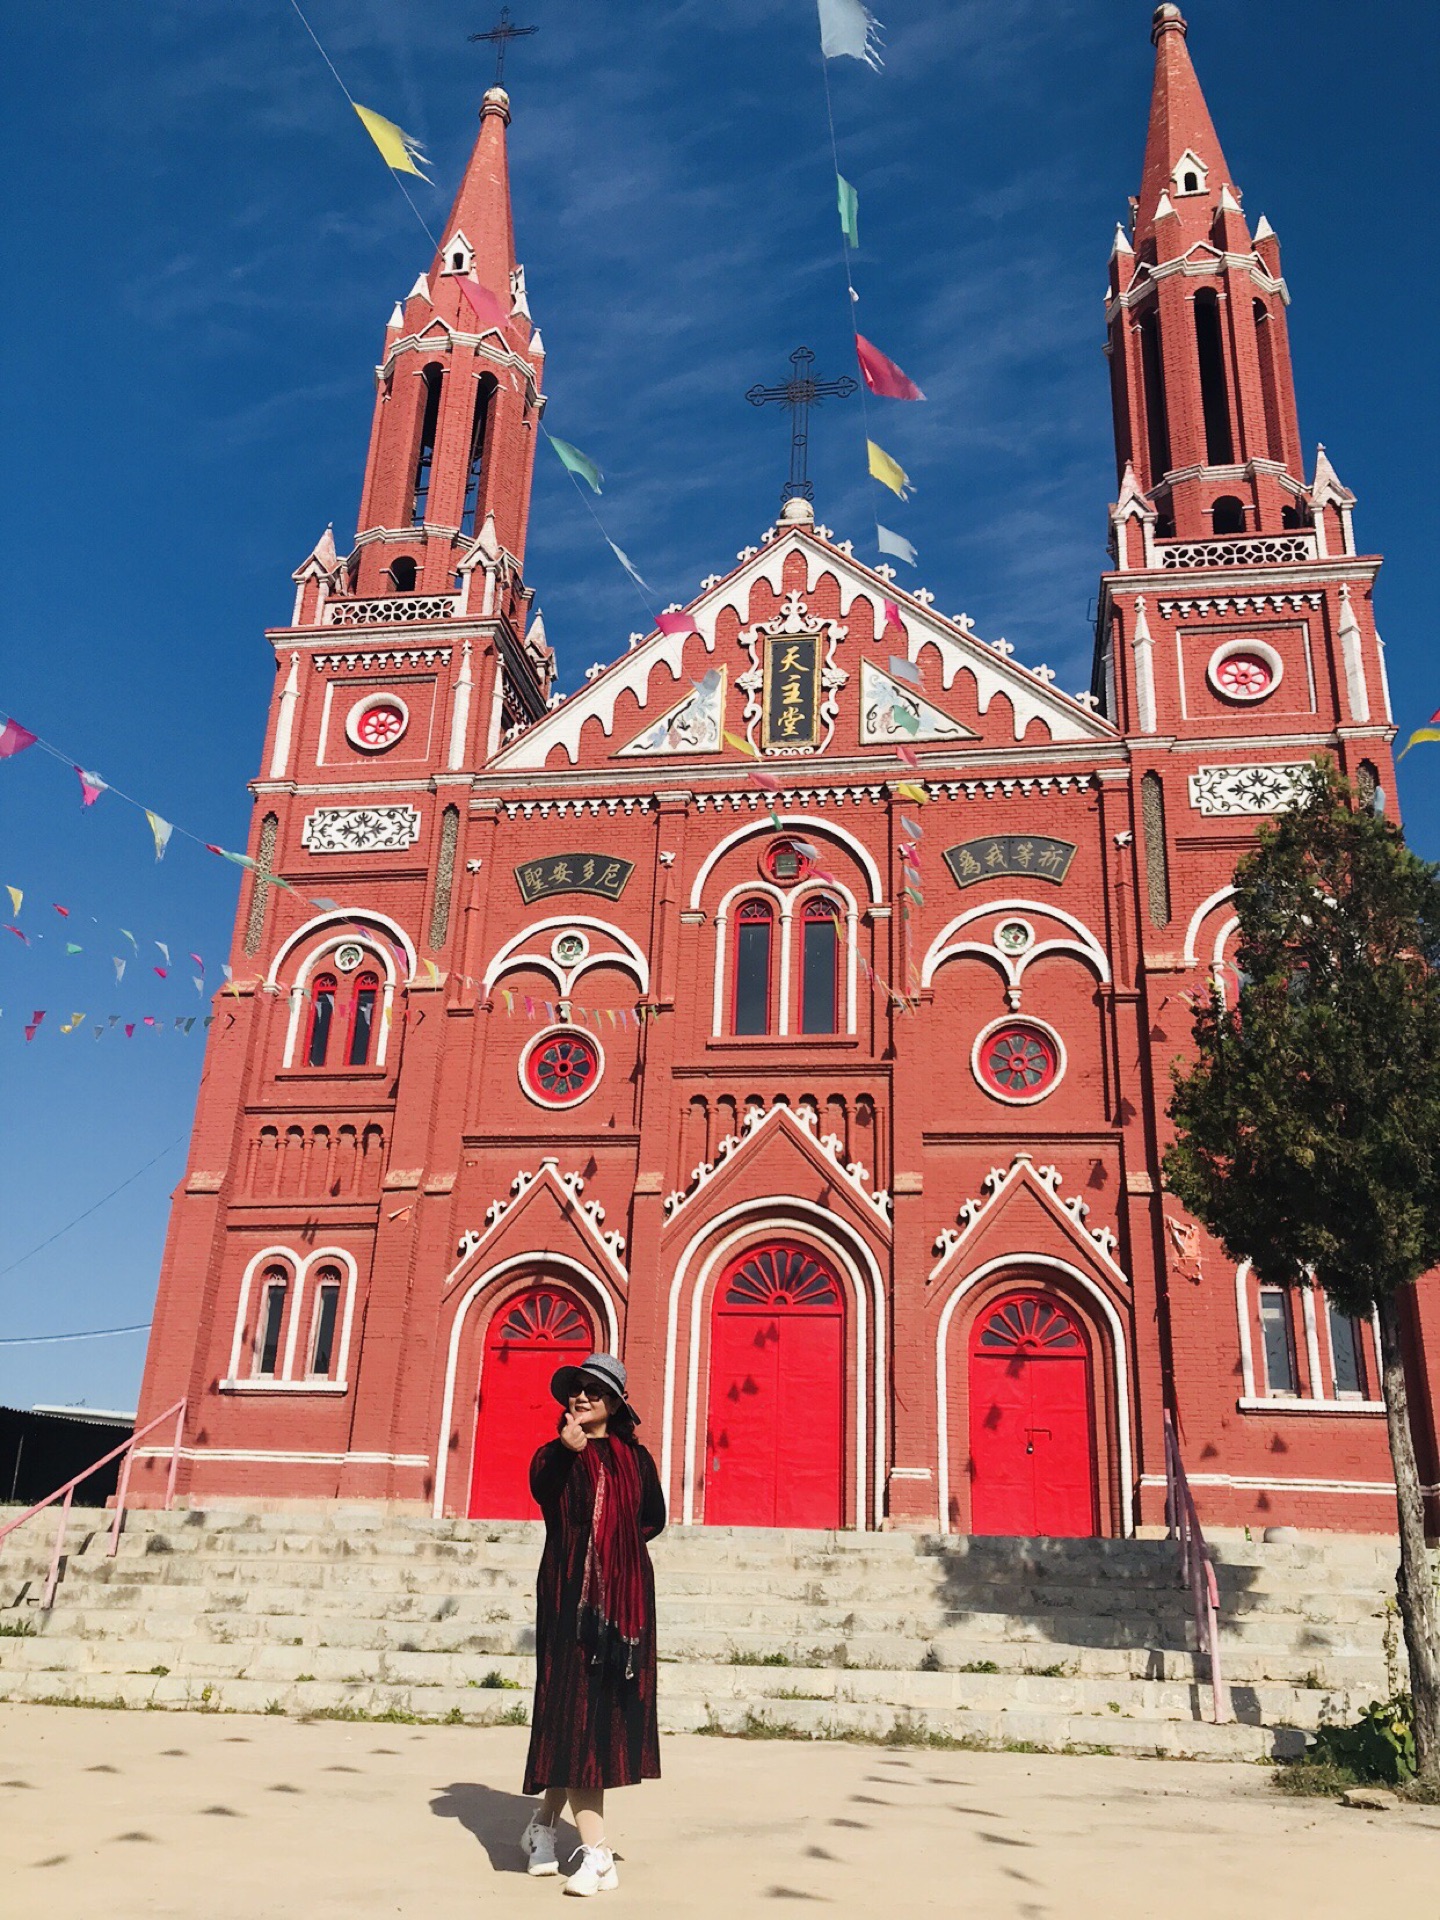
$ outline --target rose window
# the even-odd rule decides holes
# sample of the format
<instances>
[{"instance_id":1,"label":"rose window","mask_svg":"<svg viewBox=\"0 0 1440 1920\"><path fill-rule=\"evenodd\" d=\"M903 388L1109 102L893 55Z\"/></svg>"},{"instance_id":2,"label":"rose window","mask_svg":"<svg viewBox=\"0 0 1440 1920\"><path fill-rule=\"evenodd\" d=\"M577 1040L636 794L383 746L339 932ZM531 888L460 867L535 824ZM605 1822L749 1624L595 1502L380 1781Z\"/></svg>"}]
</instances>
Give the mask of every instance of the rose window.
<instances>
[{"instance_id":1,"label":"rose window","mask_svg":"<svg viewBox=\"0 0 1440 1920\"><path fill-rule=\"evenodd\" d=\"M590 1337L588 1325L577 1309L563 1296L541 1291L525 1296L509 1310L500 1331L500 1341L509 1344L588 1344Z\"/></svg>"},{"instance_id":2,"label":"rose window","mask_svg":"<svg viewBox=\"0 0 1440 1920\"><path fill-rule=\"evenodd\" d=\"M839 1285L832 1271L806 1248L788 1244L774 1244L749 1252L728 1271L723 1293L725 1307L766 1311L802 1309L834 1313L842 1307Z\"/></svg>"},{"instance_id":3,"label":"rose window","mask_svg":"<svg viewBox=\"0 0 1440 1920\"><path fill-rule=\"evenodd\" d=\"M1062 1061L1058 1040L1038 1024L1016 1021L1002 1023L981 1037L975 1056L976 1073L985 1087L1006 1099L1024 1101L1042 1098L1059 1079Z\"/></svg>"},{"instance_id":4,"label":"rose window","mask_svg":"<svg viewBox=\"0 0 1440 1920\"><path fill-rule=\"evenodd\" d=\"M1278 687L1283 671L1283 663L1279 654L1266 643L1256 640L1237 640L1219 648L1211 658L1207 668L1207 676L1213 689L1225 699L1240 703L1253 703L1267 698Z\"/></svg>"},{"instance_id":5,"label":"rose window","mask_svg":"<svg viewBox=\"0 0 1440 1920\"><path fill-rule=\"evenodd\" d=\"M527 1050L523 1066L524 1083L531 1096L543 1104L558 1106L575 1104L590 1092L598 1079L601 1067L599 1047L583 1032L566 1030L539 1037Z\"/></svg>"},{"instance_id":6,"label":"rose window","mask_svg":"<svg viewBox=\"0 0 1440 1920\"><path fill-rule=\"evenodd\" d=\"M356 724L357 739L361 745L372 750L382 750L397 741L405 729L405 718L399 707L386 703L373 705L359 717Z\"/></svg>"},{"instance_id":7,"label":"rose window","mask_svg":"<svg viewBox=\"0 0 1440 1920\"><path fill-rule=\"evenodd\" d=\"M978 1343L982 1349L1005 1349L1024 1352L1070 1350L1083 1347L1084 1343L1075 1323L1067 1312L1050 1300L1039 1296L1012 1296L993 1311L983 1326Z\"/></svg>"}]
</instances>

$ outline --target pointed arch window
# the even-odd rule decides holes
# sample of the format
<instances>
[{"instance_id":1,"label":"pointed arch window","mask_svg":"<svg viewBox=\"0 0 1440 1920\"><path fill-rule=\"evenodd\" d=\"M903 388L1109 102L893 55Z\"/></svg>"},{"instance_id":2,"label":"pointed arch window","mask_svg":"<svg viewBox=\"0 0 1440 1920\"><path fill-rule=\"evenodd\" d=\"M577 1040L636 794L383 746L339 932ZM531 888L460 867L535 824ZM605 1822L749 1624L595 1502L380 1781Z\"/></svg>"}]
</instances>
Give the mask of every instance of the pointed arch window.
<instances>
[{"instance_id":1,"label":"pointed arch window","mask_svg":"<svg viewBox=\"0 0 1440 1920\"><path fill-rule=\"evenodd\" d=\"M1147 477L1148 487L1153 488L1171 468L1171 454L1159 317L1153 309L1141 317L1138 323L1147 441L1150 471Z\"/></svg>"},{"instance_id":2,"label":"pointed arch window","mask_svg":"<svg viewBox=\"0 0 1440 1920\"><path fill-rule=\"evenodd\" d=\"M326 1063L334 1021L338 983L335 975L327 972L317 975L311 987L308 1024L304 1061L311 1067L323 1067Z\"/></svg>"},{"instance_id":3,"label":"pointed arch window","mask_svg":"<svg viewBox=\"0 0 1440 1920\"><path fill-rule=\"evenodd\" d=\"M381 994L380 975L368 968L346 981L343 998L336 974L325 970L315 976L310 987L304 1058L306 1067L320 1069L330 1066L368 1067L374 1059Z\"/></svg>"},{"instance_id":4,"label":"pointed arch window","mask_svg":"<svg viewBox=\"0 0 1440 1920\"><path fill-rule=\"evenodd\" d=\"M427 510L443 383L443 368L436 362L424 367L421 377L423 396L420 432L413 487L412 524L419 527L424 521Z\"/></svg>"},{"instance_id":5,"label":"pointed arch window","mask_svg":"<svg viewBox=\"0 0 1440 1920\"><path fill-rule=\"evenodd\" d=\"M260 1306L256 1329L254 1357L254 1373L264 1378L274 1378L278 1372L286 1304L289 1287L289 1277L284 1268L277 1266L266 1270L261 1291Z\"/></svg>"},{"instance_id":6,"label":"pointed arch window","mask_svg":"<svg viewBox=\"0 0 1440 1920\"><path fill-rule=\"evenodd\" d=\"M490 415L497 382L493 375L486 374L478 380L471 432L464 502L460 531L464 536L474 536L483 475L487 455Z\"/></svg>"},{"instance_id":7,"label":"pointed arch window","mask_svg":"<svg viewBox=\"0 0 1440 1920\"><path fill-rule=\"evenodd\" d=\"M837 1031L838 997L839 909L835 901L822 897L806 902L802 920L801 1032L805 1034L825 1034Z\"/></svg>"},{"instance_id":8,"label":"pointed arch window","mask_svg":"<svg viewBox=\"0 0 1440 1920\"><path fill-rule=\"evenodd\" d=\"M1264 301L1255 299L1252 308L1257 340L1260 378L1268 454L1271 459L1284 461L1284 450L1274 329L1269 309Z\"/></svg>"},{"instance_id":9,"label":"pointed arch window","mask_svg":"<svg viewBox=\"0 0 1440 1920\"><path fill-rule=\"evenodd\" d=\"M1225 350L1218 296L1213 289L1205 288L1194 299L1194 322L1201 388L1202 407L1206 441L1206 460L1209 465L1229 465L1233 461L1234 451L1225 368Z\"/></svg>"},{"instance_id":10,"label":"pointed arch window","mask_svg":"<svg viewBox=\"0 0 1440 1920\"><path fill-rule=\"evenodd\" d=\"M364 1066L370 1064L373 1048L376 1014L379 997L379 979L375 973L367 971L358 975L355 985L355 1003L350 1025L347 1065Z\"/></svg>"},{"instance_id":11,"label":"pointed arch window","mask_svg":"<svg viewBox=\"0 0 1440 1920\"><path fill-rule=\"evenodd\" d=\"M343 1279L338 1268L328 1266L320 1269L316 1286L313 1333L309 1373L313 1377L330 1377L335 1355L336 1336Z\"/></svg>"},{"instance_id":12,"label":"pointed arch window","mask_svg":"<svg viewBox=\"0 0 1440 1920\"><path fill-rule=\"evenodd\" d=\"M770 901L762 898L746 900L740 905L736 917L734 964L733 1029L737 1035L762 1035L770 1032L774 941L774 908Z\"/></svg>"}]
</instances>

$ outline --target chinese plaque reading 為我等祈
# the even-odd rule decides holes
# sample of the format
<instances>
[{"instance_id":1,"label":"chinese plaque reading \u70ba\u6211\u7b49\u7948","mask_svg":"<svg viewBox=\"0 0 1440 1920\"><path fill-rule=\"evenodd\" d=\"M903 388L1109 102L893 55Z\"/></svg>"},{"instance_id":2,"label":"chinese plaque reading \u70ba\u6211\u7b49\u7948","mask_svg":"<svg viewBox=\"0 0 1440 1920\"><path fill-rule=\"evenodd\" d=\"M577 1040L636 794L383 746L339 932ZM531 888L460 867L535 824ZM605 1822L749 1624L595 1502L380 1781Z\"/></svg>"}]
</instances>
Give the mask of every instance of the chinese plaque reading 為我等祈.
<instances>
[{"instance_id":1,"label":"chinese plaque reading \u70ba\u6211\u7b49\u7948","mask_svg":"<svg viewBox=\"0 0 1440 1920\"><path fill-rule=\"evenodd\" d=\"M597 854L580 852L549 856L517 866L514 871L522 898L527 905L554 894L579 891L596 894L613 901L618 900L633 870L634 863Z\"/></svg>"},{"instance_id":2,"label":"chinese plaque reading \u70ba\u6211\u7b49\u7948","mask_svg":"<svg viewBox=\"0 0 1440 1920\"><path fill-rule=\"evenodd\" d=\"M946 849L943 856L958 886L964 888L988 877L1038 876L1058 884L1065 879L1076 851L1075 844L1052 838L1033 835L990 835Z\"/></svg>"},{"instance_id":3,"label":"chinese plaque reading \u70ba\u6211\u7b49\u7948","mask_svg":"<svg viewBox=\"0 0 1440 1920\"><path fill-rule=\"evenodd\" d=\"M764 725L763 742L765 748L809 748L818 745L820 729L820 680L822 639L819 634L771 635L766 637Z\"/></svg>"}]
</instances>

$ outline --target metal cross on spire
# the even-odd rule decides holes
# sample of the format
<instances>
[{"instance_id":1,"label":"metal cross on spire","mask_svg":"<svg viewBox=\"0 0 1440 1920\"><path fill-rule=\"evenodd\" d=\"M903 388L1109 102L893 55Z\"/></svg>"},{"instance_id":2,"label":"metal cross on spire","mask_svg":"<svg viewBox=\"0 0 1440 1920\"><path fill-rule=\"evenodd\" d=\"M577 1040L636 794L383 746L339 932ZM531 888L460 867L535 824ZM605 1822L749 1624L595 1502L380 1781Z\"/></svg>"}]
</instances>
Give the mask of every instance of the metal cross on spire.
<instances>
[{"instance_id":1,"label":"metal cross on spire","mask_svg":"<svg viewBox=\"0 0 1440 1920\"><path fill-rule=\"evenodd\" d=\"M813 502L813 486L808 477L808 428L810 408L828 397L845 398L857 391L857 382L848 376L826 381L815 379L813 373L815 357L810 349L802 346L789 356L794 373L784 384L772 386L755 385L744 396L754 407L777 402L789 409L791 420L791 451L789 479L782 491L782 502L798 496Z\"/></svg>"},{"instance_id":2,"label":"metal cross on spire","mask_svg":"<svg viewBox=\"0 0 1440 1920\"><path fill-rule=\"evenodd\" d=\"M517 26L513 23L508 6L502 6L498 23L492 30L467 36L471 42L493 43L496 53L496 86L503 86L503 71L508 44L516 38L531 36L539 30L534 26Z\"/></svg>"}]
</instances>

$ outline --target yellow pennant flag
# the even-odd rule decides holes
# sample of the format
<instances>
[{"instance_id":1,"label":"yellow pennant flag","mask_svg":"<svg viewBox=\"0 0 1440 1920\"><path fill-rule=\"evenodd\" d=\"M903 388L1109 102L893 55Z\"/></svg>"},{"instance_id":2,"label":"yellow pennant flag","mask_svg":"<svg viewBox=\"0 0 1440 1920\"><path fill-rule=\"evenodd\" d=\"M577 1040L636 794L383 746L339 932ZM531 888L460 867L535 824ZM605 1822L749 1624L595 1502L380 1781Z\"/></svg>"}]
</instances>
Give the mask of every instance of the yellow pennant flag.
<instances>
[{"instance_id":1,"label":"yellow pennant flag","mask_svg":"<svg viewBox=\"0 0 1440 1920\"><path fill-rule=\"evenodd\" d=\"M759 751L749 740L726 731L723 736L726 743L741 753L759 760L761 756Z\"/></svg>"},{"instance_id":2,"label":"yellow pennant flag","mask_svg":"<svg viewBox=\"0 0 1440 1920\"><path fill-rule=\"evenodd\" d=\"M417 160L429 163L420 144L387 118L357 103L352 103L385 162L392 170L412 174L429 184L433 184L417 164Z\"/></svg>"},{"instance_id":3,"label":"yellow pennant flag","mask_svg":"<svg viewBox=\"0 0 1440 1920\"><path fill-rule=\"evenodd\" d=\"M71 1020L61 1026L61 1033L69 1033L80 1027L84 1023L86 1015L82 1012L73 1013Z\"/></svg>"},{"instance_id":4,"label":"yellow pennant flag","mask_svg":"<svg viewBox=\"0 0 1440 1920\"><path fill-rule=\"evenodd\" d=\"M20 916L24 895L22 889L7 885L6 889L12 904L12 910L16 918Z\"/></svg>"},{"instance_id":5,"label":"yellow pennant flag","mask_svg":"<svg viewBox=\"0 0 1440 1920\"><path fill-rule=\"evenodd\" d=\"M867 439L869 471L872 477L879 481L903 500L909 499L910 478L900 464L874 441Z\"/></svg>"},{"instance_id":6,"label":"yellow pennant flag","mask_svg":"<svg viewBox=\"0 0 1440 1920\"><path fill-rule=\"evenodd\" d=\"M914 782L898 782L894 790L898 796L909 800L918 805L927 804L930 798L928 792L921 786Z\"/></svg>"}]
</instances>

